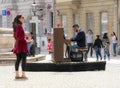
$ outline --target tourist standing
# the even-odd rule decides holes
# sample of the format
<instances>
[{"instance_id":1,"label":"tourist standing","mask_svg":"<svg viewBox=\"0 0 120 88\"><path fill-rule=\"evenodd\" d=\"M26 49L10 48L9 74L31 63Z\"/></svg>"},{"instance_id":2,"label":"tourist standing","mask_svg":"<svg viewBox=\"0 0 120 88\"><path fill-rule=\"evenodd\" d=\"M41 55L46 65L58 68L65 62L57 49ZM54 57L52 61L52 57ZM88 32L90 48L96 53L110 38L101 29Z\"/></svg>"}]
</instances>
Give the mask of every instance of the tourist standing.
<instances>
[{"instance_id":1,"label":"tourist standing","mask_svg":"<svg viewBox=\"0 0 120 88\"><path fill-rule=\"evenodd\" d=\"M17 15L14 20L13 25L13 29L15 41L15 43L13 51L16 55L17 59L15 65L16 76L14 77L17 79L23 77L21 78L27 78L25 72L26 62L26 58L28 51L27 44L24 31L22 25L22 24L24 21L24 17L21 15ZM22 76L20 77L19 75L19 71L18 73L20 61L22 61Z\"/></svg>"},{"instance_id":2,"label":"tourist standing","mask_svg":"<svg viewBox=\"0 0 120 88\"><path fill-rule=\"evenodd\" d=\"M113 52L113 56L116 56L116 50L117 52L116 48L117 50L117 45L118 39L115 33L116 32L112 32L112 40Z\"/></svg>"},{"instance_id":3,"label":"tourist standing","mask_svg":"<svg viewBox=\"0 0 120 88\"><path fill-rule=\"evenodd\" d=\"M88 30L88 34L86 36L87 44L88 52L87 52L88 54L90 50L90 55L92 58L93 50L93 34L92 30Z\"/></svg>"}]
</instances>

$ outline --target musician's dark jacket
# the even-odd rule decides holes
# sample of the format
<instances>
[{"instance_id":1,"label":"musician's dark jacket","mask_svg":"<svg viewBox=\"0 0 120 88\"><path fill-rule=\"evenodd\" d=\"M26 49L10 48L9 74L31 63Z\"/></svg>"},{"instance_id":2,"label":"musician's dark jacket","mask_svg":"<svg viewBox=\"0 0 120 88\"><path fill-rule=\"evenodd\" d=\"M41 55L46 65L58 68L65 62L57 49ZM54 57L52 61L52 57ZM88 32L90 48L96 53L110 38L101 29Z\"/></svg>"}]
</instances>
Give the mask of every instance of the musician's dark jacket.
<instances>
[{"instance_id":1,"label":"musician's dark jacket","mask_svg":"<svg viewBox=\"0 0 120 88\"><path fill-rule=\"evenodd\" d=\"M85 31L84 33L83 29L80 29L75 37L71 38L71 41L74 41L72 42L76 41L78 46L81 47L85 47L86 45L86 40Z\"/></svg>"}]
</instances>

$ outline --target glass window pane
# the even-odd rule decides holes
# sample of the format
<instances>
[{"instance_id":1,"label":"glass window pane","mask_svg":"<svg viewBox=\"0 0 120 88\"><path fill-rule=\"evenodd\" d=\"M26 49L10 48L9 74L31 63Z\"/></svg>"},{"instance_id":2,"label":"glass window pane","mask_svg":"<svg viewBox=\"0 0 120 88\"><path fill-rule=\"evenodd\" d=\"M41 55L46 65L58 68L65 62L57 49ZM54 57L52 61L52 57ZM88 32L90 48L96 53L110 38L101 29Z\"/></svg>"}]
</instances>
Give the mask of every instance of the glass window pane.
<instances>
[{"instance_id":1,"label":"glass window pane","mask_svg":"<svg viewBox=\"0 0 120 88\"><path fill-rule=\"evenodd\" d=\"M0 15L0 27L2 27L2 15Z\"/></svg>"},{"instance_id":2,"label":"glass window pane","mask_svg":"<svg viewBox=\"0 0 120 88\"><path fill-rule=\"evenodd\" d=\"M79 15L74 15L74 24L79 24Z\"/></svg>"},{"instance_id":3,"label":"glass window pane","mask_svg":"<svg viewBox=\"0 0 120 88\"><path fill-rule=\"evenodd\" d=\"M103 34L108 32L108 13L106 12L101 12L101 33Z\"/></svg>"},{"instance_id":4,"label":"glass window pane","mask_svg":"<svg viewBox=\"0 0 120 88\"><path fill-rule=\"evenodd\" d=\"M86 21L87 24L87 29L89 29L93 30L94 26L93 28L93 13L87 13L86 16L87 21L86 19L87 23Z\"/></svg>"},{"instance_id":5,"label":"glass window pane","mask_svg":"<svg viewBox=\"0 0 120 88\"><path fill-rule=\"evenodd\" d=\"M3 2L3 0L0 0L1 5Z\"/></svg>"}]
</instances>

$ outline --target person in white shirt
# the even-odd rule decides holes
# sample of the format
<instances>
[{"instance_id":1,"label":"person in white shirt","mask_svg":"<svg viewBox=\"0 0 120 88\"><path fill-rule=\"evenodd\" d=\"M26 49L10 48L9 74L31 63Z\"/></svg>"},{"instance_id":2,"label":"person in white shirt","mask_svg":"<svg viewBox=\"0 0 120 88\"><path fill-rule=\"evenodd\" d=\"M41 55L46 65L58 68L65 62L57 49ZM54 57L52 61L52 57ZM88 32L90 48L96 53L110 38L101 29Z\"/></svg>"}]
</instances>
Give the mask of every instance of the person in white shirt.
<instances>
[{"instance_id":1,"label":"person in white shirt","mask_svg":"<svg viewBox=\"0 0 120 88\"><path fill-rule=\"evenodd\" d=\"M112 40L113 52L113 56L116 56L116 51L118 39L114 31L112 34Z\"/></svg>"},{"instance_id":2,"label":"person in white shirt","mask_svg":"<svg viewBox=\"0 0 120 88\"><path fill-rule=\"evenodd\" d=\"M87 54L90 50L90 55L92 58L93 51L92 47L93 49L93 34L92 30L89 29L88 32L87 36L86 34L86 38L88 50Z\"/></svg>"}]
</instances>

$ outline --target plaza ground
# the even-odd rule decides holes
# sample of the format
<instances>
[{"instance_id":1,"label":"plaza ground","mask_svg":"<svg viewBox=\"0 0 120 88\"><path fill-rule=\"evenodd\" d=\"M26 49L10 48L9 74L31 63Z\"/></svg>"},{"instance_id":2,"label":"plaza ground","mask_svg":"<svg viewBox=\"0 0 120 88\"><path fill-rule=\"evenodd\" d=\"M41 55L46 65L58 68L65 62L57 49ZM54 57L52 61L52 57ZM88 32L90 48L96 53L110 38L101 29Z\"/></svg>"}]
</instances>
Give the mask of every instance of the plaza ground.
<instances>
[{"instance_id":1,"label":"plaza ground","mask_svg":"<svg viewBox=\"0 0 120 88\"><path fill-rule=\"evenodd\" d=\"M77 72L28 72L26 73L29 79L27 80L15 80L14 75L15 77L14 66L0 66L0 88L120 88L120 56L114 57L111 56L111 60L109 61L107 61L106 68L106 70L104 71L95 71ZM88 58L89 61L93 61L97 60L93 57L94 58ZM50 59L50 55L48 55L47 54L46 59Z\"/></svg>"}]
</instances>

